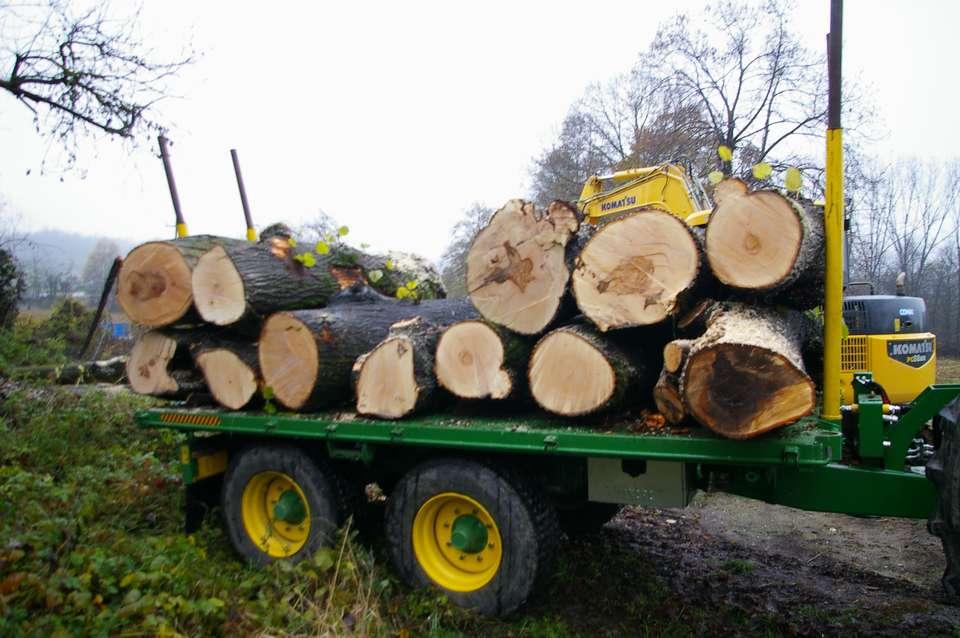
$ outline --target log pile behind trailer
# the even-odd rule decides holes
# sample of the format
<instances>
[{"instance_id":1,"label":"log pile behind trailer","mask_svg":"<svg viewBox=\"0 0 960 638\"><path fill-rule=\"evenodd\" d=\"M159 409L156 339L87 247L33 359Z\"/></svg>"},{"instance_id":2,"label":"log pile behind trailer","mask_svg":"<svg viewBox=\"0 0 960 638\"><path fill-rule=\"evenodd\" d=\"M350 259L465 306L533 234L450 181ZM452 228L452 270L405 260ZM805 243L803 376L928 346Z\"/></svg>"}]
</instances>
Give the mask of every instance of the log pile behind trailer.
<instances>
[{"instance_id":1,"label":"log pile behind trailer","mask_svg":"<svg viewBox=\"0 0 960 638\"><path fill-rule=\"evenodd\" d=\"M442 410L453 401L508 401L500 411L540 409L589 425L588 415L627 413L654 405L671 425L699 423L728 438L751 438L812 413L816 390L803 361L818 330L801 312L822 298L823 221L809 203L769 190L750 192L740 180L727 180L716 187L716 204L704 233L663 210L645 209L586 225L572 205L556 201L543 210L524 200L510 200L477 235L466 256L467 299L419 298L443 296L436 274L416 259L404 270L387 268L388 260L339 245L324 251L298 246L287 233L271 234L257 244L211 237L149 243L134 249L120 277L125 309L141 324L156 328L139 339L127 365L130 383L138 392L177 397L202 390L227 409L272 408L307 411L351 405L360 415L395 420L427 410Z\"/></svg>"}]
</instances>

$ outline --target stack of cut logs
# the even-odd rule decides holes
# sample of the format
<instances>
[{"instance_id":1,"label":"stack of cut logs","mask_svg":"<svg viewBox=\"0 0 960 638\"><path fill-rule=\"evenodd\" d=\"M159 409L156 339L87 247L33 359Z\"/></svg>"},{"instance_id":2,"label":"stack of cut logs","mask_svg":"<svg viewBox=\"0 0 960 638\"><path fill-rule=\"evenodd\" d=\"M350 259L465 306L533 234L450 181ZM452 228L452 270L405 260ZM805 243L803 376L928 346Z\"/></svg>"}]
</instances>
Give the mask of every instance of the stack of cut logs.
<instances>
[{"instance_id":1,"label":"stack of cut logs","mask_svg":"<svg viewBox=\"0 0 960 638\"><path fill-rule=\"evenodd\" d=\"M744 182L731 178L714 189L715 206L705 230L691 228L669 212L649 209L584 225L573 206L555 201L544 212L522 199L508 202L477 236L466 257L467 299L445 299L435 272L411 259L389 266L385 259L340 246L323 255L302 251L287 234L267 234L258 244L207 236L144 244L131 251L119 275L119 301L133 320L152 329L137 341L127 366L130 383L137 392L169 396L205 392L229 409L259 409L266 401L291 411L311 411L351 404L360 415L397 419L453 399L508 401L519 411L531 400L547 412L570 417L656 406L670 424L692 420L730 438L748 438L800 419L815 408L815 385L807 372L818 355L819 328L802 312L821 303L823 280L823 233L821 216L806 202L769 190L749 192Z\"/></svg>"}]
</instances>

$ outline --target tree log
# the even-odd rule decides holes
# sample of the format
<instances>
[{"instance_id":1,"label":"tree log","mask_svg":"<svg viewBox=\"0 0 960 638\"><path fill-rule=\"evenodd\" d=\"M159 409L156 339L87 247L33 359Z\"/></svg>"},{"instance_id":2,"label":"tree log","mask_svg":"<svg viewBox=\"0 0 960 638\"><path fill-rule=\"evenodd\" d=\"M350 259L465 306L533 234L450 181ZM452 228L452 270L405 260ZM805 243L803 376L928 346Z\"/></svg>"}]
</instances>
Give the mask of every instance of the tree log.
<instances>
[{"instance_id":1,"label":"tree log","mask_svg":"<svg viewBox=\"0 0 960 638\"><path fill-rule=\"evenodd\" d=\"M259 382L260 378L256 344L250 343L217 339L205 339L192 344L190 348L197 366L202 373L212 396L217 403L231 410L240 410L258 397Z\"/></svg>"},{"instance_id":2,"label":"tree log","mask_svg":"<svg viewBox=\"0 0 960 638\"><path fill-rule=\"evenodd\" d=\"M337 297L329 307L323 309L282 312L273 314L264 322L259 341L259 360L265 386L270 387L278 401L291 410L305 410L334 405L348 399L351 394L351 371L356 358L370 351L387 337L391 326L397 322L419 316L437 325L445 325L476 316L476 312L466 299L432 300L416 303L398 301L364 291L349 290Z\"/></svg>"},{"instance_id":3,"label":"tree log","mask_svg":"<svg viewBox=\"0 0 960 638\"><path fill-rule=\"evenodd\" d=\"M171 398L183 397L204 390L203 378L194 367L189 352L189 344L197 340L201 332L191 331L148 331L138 338L132 349L127 362L127 377L132 390L138 393Z\"/></svg>"},{"instance_id":4,"label":"tree log","mask_svg":"<svg viewBox=\"0 0 960 638\"><path fill-rule=\"evenodd\" d=\"M466 285L469 297L485 319L521 334L533 335L541 332L556 318L566 294L569 277L568 262L568 244L579 228L579 214L568 204L557 201L551 204L545 214L540 215L532 203L514 198L494 214L489 223L476 237L466 256Z\"/></svg>"},{"instance_id":5,"label":"tree log","mask_svg":"<svg viewBox=\"0 0 960 638\"><path fill-rule=\"evenodd\" d=\"M805 370L801 355L804 338L804 322L800 313L778 312L737 303L715 305L709 312L707 331L692 344L681 377L681 393L688 411L696 420L723 436L738 439L750 438L795 421L813 411L816 401L815 386Z\"/></svg>"},{"instance_id":6,"label":"tree log","mask_svg":"<svg viewBox=\"0 0 960 638\"><path fill-rule=\"evenodd\" d=\"M356 408L357 413L388 419L397 419L422 409L429 404L435 396L437 385L433 370L434 358L439 332L437 327L418 316L395 324L390 329L389 336L369 352L358 357L352 369L355 391L357 399Z\"/></svg>"},{"instance_id":7,"label":"tree log","mask_svg":"<svg viewBox=\"0 0 960 638\"><path fill-rule=\"evenodd\" d=\"M117 295L118 302L132 321L147 327L155 328L171 325L183 319L189 320L189 312L193 305L192 271L201 255L216 245L230 245L243 244L243 241L207 235L200 235L174 240L149 242L136 247L128 254L119 271Z\"/></svg>"},{"instance_id":8,"label":"tree log","mask_svg":"<svg viewBox=\"0 0 960 638\"><path fill-rule=\"evenodd\" d=\"M822 215L808 203L792 199L772 190L763 190L749 193L745 184L739 180L727 180L724 184L723 194L710 216L706 233L706 253L712 272L721 283L748 298L759 297L764 303L790 306L799 309L807 309L822 303L824 276L824 236Z\"/></svg>"},{"instance_id":9,"label":"tree log","mask_svg":"<svg viewBox=\"0 0 960 638\"><path fill-rule=\"evenodd\" d=\"M686 417L686 411L680 394L678 377L663 370L653 389L653 398L658 411L665 419L668 424L675 425L681 423Z\"/></svg>"},{"instance_id":10,"label":"tree log","mask_svg":"<svg viewBox=\"0 0 960 638\"><path fill-rule=\"evenodd\" d=\"M667 373L676 374L681 371L690 350L693 341L688 339L678 339L669 342L664 346L663 353L664 362L663 368Z\"/></svg>"},{"instance_id":11,"label":"tree log","mask_svg":"<svg viewBox=\"0 0 960 638\"><path fill-rule=\"evenodd\" d=\"M531 347L530 341L505 329L483 321L464 321L455 324L444 330L439 340L436 353L436 376L440 385L456 396L468 399L492 398L503 399L516 395L524 383L525 373Z\"/></svg>"},{"instance_id":12,"label":"tree log","mask_svg":"<svg viewBox=\"0 0 960 638\"><path fill-rule=\"evenodd\" d=\"M533 350L530 360L528 374L531 393L536 402L547 411L566 416L577 416L619 407L640 396L647 396L651 382L649 368L641 353L632 351L585 325L575 324L553 330L538 341Z\"/></svg>"},{"instance_id":13,"label":"tree log","mask_svg":"<svg viewBox=\"0 0 960 638\"><path fill-rule=\"evenodd\" d=\"M60 365L45 365L27 366L13 369L12 376L19 379L41 380L63 385L68 384L78 384L98 382L115 383L123 383L126 379L126 370L127 356L118 356L110 359L82 362L71 362Z\"/></svg>"},{"instance_id":14,"label":"tree log","mask_svg":"<svg viewBox=\"0 0 960 638\"><path fill-rule=\"evenodd\" d=\"M691 229L680 219L665 211L649 209L638 212L604 224L595 231L577 258L572 278L572 288L578 307L601 331L612 329L656 324L686 308L699 293L694 291L700 281L701 266L700 247Z\"/></svg>"},{"instance_id":15,"label":"tree log","mask_svg":"<svg viewBox=\"0 0 960 638\"><path fill-rule=\"evenodd\" d=\"M316 253L313 246L297 247L285 236L273 236L254 244L216 246L199 258L192 279L197 308L202 318L216 325L226 326L250 320L258 321L272 312L323 307L341 290L360 282L391 296L412 281L417 282L416 293L421 298L442 297L444 293L437 274L425 261L414 256L396 254L395 258L369 255L348 246L331 246L325 254Z\"/></svg>"}]
</instances>

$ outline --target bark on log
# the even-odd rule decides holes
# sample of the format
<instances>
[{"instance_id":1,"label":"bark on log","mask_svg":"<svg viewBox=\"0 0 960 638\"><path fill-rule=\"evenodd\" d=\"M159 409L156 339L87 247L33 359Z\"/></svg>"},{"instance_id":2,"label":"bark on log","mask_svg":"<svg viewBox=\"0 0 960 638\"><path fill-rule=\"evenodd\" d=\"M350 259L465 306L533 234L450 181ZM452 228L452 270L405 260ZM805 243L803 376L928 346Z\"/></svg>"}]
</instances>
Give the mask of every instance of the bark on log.
<instances>
[{"instance_id":1,"label":"bark on log","mask_svg":"<svg viewBox=\"0 0 960 638\"><path fill-rule=\"evenodd\" d=\"M299 247L283 236L273 236L259 243L217 246L202 256L194 269L192 279L197 308L202 318L216 325L224 326L252 320L257 321L275 311L324 307L340 290L359 283L367 285L380 292L393 296L399 286L406 286L409 281L417 282L416 294L421 298L442 297L442 286L436 273L424 260L407 255L394 258L366 254L348 246L333 246L323 255L316 253L313 246Z\"/></svg>"},{"instance_id":2,"label":"bark on log","mask_svg":"<svg viewBox=\"0 0 960 638\"><path fill-rule=\"evenodd\" d=\"M550 412L566 416L577 416L619 407L642 396L647 396L652 382L650 371L641 351L631 351L586 325L576 324L554 329L537 342L530 358L528 374L531 394L539 405Z\"/></svg>"},{"instance_id":3,"label":"bark on log","mask_svg":"<svg viewBox=\"0 0 960 638\"><path fill-rule=\"evenodd\" d=\"M579 214L568 204L557 201L552 203L544 214L539 214L534 204L514 198L494 214L489 223L476 237L468 252L466 260L466 286L470 299L485 319L519 333L530 335L541 333L556 318L566 294L569 279L568 258L568 244L579 228Z\"/></svg>"},{"instance_id":4,"label":"bark on log","mask_svg":"<svg viewBox=\"0 0 960 638\"><path fill-rule=\"evenodd\" d=\"M437 325L445 325L476 316L476 312L466 299L429 300L418 303L398 301L364 291L351 291L343 292L328 308L274 313L264 322L258 345L259 359L264 385L271 388L276 399L290 410L305 410L334 405L348 399L351 394L351 370L357 357L368 352L387 337L391 326L397 322L419 316Z\"/></svg>"},{"instance_id":5,"label":"bark on log","mask_svg":"<svg viewBox=\"0 0 960 638\"><path fill-rule=\"evenodd\" d=\"M189 344L195 341L201 333L193 331L153 331L147 332L138 338L132 349L127 362L127 377L132 390L138 393L171 398L179 398L205 390L201 374L194 367L189 352Z\"/></svg>"},{"instance_id":6,"label":"bark on log","mask_svg":"<svg viewBox=\"0 0 960 638\"><path fill-rule=\"evenodd\" d=\"M42 365L21 367L13 369L12 376L19 379L42 380L61 385L101 382L112 383L123 383L126 379L126 365L128 357L124 356L118 356L110 359L82 362L72 362L61 365Z\"/></svg>"},{"instance_id":7,"label":"bark on log","mask_svg":"<svg viewBox=\"0 0 960 638\"><path fill-rule=\"evenodd\" d=\"M168 326L182 320L190 320L193 297L191 277L193 269L201 255L216 245L232 245L245 243L239 240L207 235L200 235L174 240L149 242L136 247L128 254L119 271L117 295L118 302L132 321L144 326L154 328Z\"/></svg>"},{"instance_id":8,"label":"bark on log","mask_svg":"<svg viewBox=\"0 0 960 638\"><path fill-rule=\"evenodd\" d=\"M259 383L260 378L256 344L217 339L199 341L191 345L190 349L197 366L202 373L213 399L222 406L232 410L240 410L258 398Z\"/></svg>"},{"instance_id":9,"label":"bark on log","mask_svg":"<svg viewBox=\"0 0 960 638\"><path fill-rule=\"evenodd\" d=\"M682 220L667 212L651 209L637 212L604 224L595 231L577 258L572 278L572 288L578 307L602 332L612 329L656 324L686 308L702 291L697 290L701 272L700 246L693 232Z\"/></svg>"},{"instance_id":10,"label":"bark on log","mask_svg":"<svg viewBox=\"0 0 960 638\"><path fill-rule=\"evenodd\" d=\"M467 399L479 399L484 398L503 399L517 395L524 383L531 345L530 340L490 323L482 321L464 321L455 324L444 330L439 340L436 353L436 376L440 385L456 396Z\"/></svg>"},{"instance_id":11,"label":"bark on log","mask_svg":"<svg viewBox=\"0 0 960 638\"><path fill-rule=\"evenodd\" d=\"M696 420L723 436L738 439L750 438L795 421L813 411L816 401L815 386L805 370L801 355L804 329L801 313L779 312L736 303L714 305L709 314L707 331L692 344L681 377L681 393L687 409Z\"/></svg>"},{"instance_id":12,"label":"bark on log","mask_svg":"<svg viewBox=\"0 0 960 638\"><path fill-rule=\"evenodd\" d=\"M358 357L353 367L352 372L356 396L356 411L361 414L388 419L397 419L423 409L435 398L437 387L433 366L439 332L437 327L418 316L393 325L387 338L381 342L369 352Z\"/></svg>"},{"instance_id":13,"label":"bark on log","mask_svg":"<svg viewBox=\"0 0 960 638\"><path fill-rule=\"evenodd\" d=\"M822 302L824 277L824 236L822 216L810 204L789 198L775 191L763 190L750 193L741 180L728 180L724 184L723 195L711 213L706 232L706 253L712 272L719 281L741 295L760 298L764 303L784 305L799 309L814 307Z\"/></svg>"},{"instance_id":14,"label":"bark on log","mask_svg":"<svg viewBox=\"0 0 960 638\"><path fill-rule=\"evenodd\" d=\"M686 411L680 394L678 377L663 370L653 390L654 402L659 413L664 416L666 422L672 425L680 424L686 417Z\"/></svg>"}]
</instances>

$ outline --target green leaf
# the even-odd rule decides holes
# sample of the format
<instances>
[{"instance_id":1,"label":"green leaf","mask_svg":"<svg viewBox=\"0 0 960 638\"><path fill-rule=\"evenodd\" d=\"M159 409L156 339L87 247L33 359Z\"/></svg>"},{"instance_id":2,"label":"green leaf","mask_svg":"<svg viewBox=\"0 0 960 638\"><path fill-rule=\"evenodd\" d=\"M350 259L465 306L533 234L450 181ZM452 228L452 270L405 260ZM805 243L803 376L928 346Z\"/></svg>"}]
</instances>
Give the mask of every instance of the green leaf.
<instances>
[{"instance_id":1,"label":"green leaf","mask_svg":"<svg viewBox=\"0 0 960 638\"><path fill-rule=\"evenodd\" d=\"M324 255L329 253L330 249L329 244L323 241L318 241L315 247L315 251L317 254Z\"/></svg>"},{"instance_id":2,"label":"green leaf","mask_svg":"<svg viewBox=\"0 0 960 638\"><path fill-rule=\"evenodd\" d=\"M393 270L394 268L394 264L392 260L388 258L385 263L385 268L388 270Z\"/></svg>"},{"instance_id":3,"label":"green leaf","mask_svg":"<svg viewBox=\"0 0 960 638\"><path fill-rule=\"evenodd\" d=\"M313 253L303 253L296 256L293 259L303 264L307 268L313 268L316 264L316 260Z\"/></svg>"},{"instance_id":4,"label":"green leaf","mask_svg":"<svg viewBox=\"0 0 960 638\"><path fill-rule=\"evenodd\" d=\"M396 297L399 299L403 299L408 298L411 294L410 290L405 287L401 287L396 290Z\"/></svg>"},{"instance_id":5,"label":"green leaf","mask_svg":"<svg viewBox=\"0 0 960 638\"><path fill-rule=\"evenodd\" d=\"M368 273L368 278L371 283L375 283L379 281L383 276L383 272L380 270L373 270Z\"/></svg>"},{"instance_id":6,"label":"green leaf","mask_svg":"<svg viewBox=\"0 0 960 638\"><path fill-rule=\"evenodd\" d=\"M290 247L294 247L298 244L297 243L295 239L291 237L292 238L288 238L287 242Z\"/></svg>"},{"instance_id":7,"label":"green leaf","mask_svg":"<svg viewBox=\"0 0 960 638\"><path fill-rule=\"evenodd\" d=\"M336 239L335 235L332 233L325 233L323 236L323 240L328 243L333 243Z\"/></svg>"},{"instance_id":8,"label":"green leaf","mask_svg":"<svg viewBox=\"0 0 960 638\"><path fill-rule=\"evenodd\" d=\"M327 571L333 567L335 563L334 554L332 549L328 547L324 547L317 551L313 559L314 565L322 572Z\"/></svg>"},{"instance_id":9,"label":"green leaf","mask_svg":"<svg viewBox=\"0 0 960 638\"><path fill-rule=\"evenodd\" d=\"M271 386L266 385L262 387L261 392L262 397L266 400L273 399L275 396Z\"/></svg>"},{"instance_id":10,"label":"green leaf","mask_svg":"<svg viewBox=\"0 0 960 638\"><path fill-rule=\"evenodd\" d=\"M406 287L407 289L412 291L416 289L418 285L418 282L414 280L411 280L406 283Z\"/></svg>"},{"instance_id":11,"label":"green leaf","mask_svg":"<svg viewBox=\"0 0 960 638\"><path fill-rule=\"evenodd\" d=\"M342 237L346 236L349 232L349 230L348 226L344 225L344 226L339 227L338 232L337 230L339 236Z\"/></svg>"}]
</instances>

